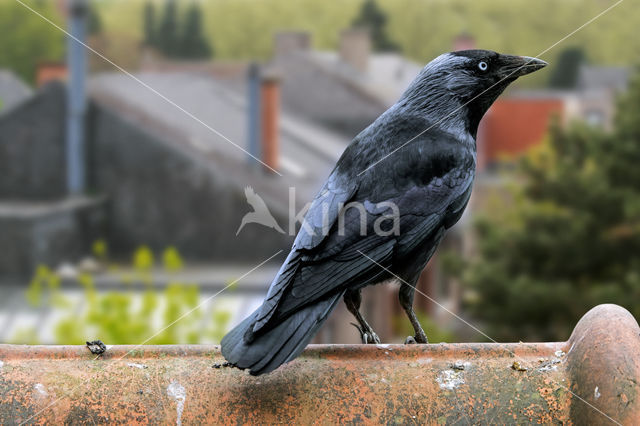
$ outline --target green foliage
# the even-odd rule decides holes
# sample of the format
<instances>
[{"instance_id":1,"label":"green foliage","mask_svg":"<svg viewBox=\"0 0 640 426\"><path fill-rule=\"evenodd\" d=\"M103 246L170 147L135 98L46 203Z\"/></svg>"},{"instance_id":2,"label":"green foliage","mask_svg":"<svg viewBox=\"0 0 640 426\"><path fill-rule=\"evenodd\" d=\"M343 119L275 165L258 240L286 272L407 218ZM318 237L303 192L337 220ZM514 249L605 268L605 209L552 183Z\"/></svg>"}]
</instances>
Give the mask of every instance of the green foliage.
<instances>
[{"instance_id":1,"label":"green foliage","mask_svg":"<svg viewBox=\"0 0 640 426\"><path fill-rule=\"evenodd\" d=\"M373 49L377 51L395 51L399 49L398 45L388 38L386 27L388 18L384 11L380 9L375 0L365 0L361 7L359 14L353 22L352 27L365 28L370 31Z\"/></svg>"},{"instance_id":2,"label":"green foliage","mask_svg":"<svg viewBox=\"0 0 640 426\"><path fill-rule=\"evenodd\" d=\"M64 34L18 3L13 1L0 0L0 29L2 30L0 38L0 68L9 68L26 81L31 83L35 81L36 68L39 63L49 61L58 61L62 59L64 50ZM52 3L39 1L40 2L29 2L30 7L57 23L62 24L61 19L56 13Z\"/></svg>"},{"instance_id":3,"label":"green foliage","mask_svg":"<svg viewBox=\"0 0 640 426\"><path fill-rule=\"evenodd\" d=\"M556 61L556 65L553 72L550 77L549 82L549 86L553 88L564 89L572 89L576 87L580 65L585 62L584 49L577 47L570 47L562 50Z\"/></svg>"},{"instance_id":4,"label":"green foliage","mask_svg":"<svg viewBox=\"0 0 640 426\"><path fill-rule=\"evenodd\" d=\"M108 292L98 295L93 287L85 287L87 307L79 317L75 312L68 315L56 324L55 333L57 343L74 344L81 344L88 339L97 337L106 342L117 344L139 344L143 342L151 344L198 343L201 338L208 338L206 330L200 330L197 323L198 315L194 312L172 325L177 320L184 314L188 313L197 304L198 292L197 287L174 283L159 294L150 289L144 291L140 303L136 305L132 292ZM161 326L155 325L153 320L157 313L161 314ZM160 305L164 305L164 309L158 312Z\"/></svg>"},{"instance_id":5,"label":"green foliage","mask_svg":"<svg viewBox=\"0 0 640 426\"><path fill-rule=\"evenodd\" d=\"M11 343L17 344L32 345L36 345L40 343L38 338L37 331L34 327L20 327L15 333L11 340Z\"/></svg>"},{"instance_id":6,"label":"green foliage","mask_svg":"<svg viewBox=\"0 0 640 426\"><path fill-rule=\"evenodd\" d=\"M377 0L378 7L387 17L386 33L408 57L423 63L443 52L451 50L453 38L465 31L475 36L479 47L516 54L535 56L601 12L609 5L600 0L542 0L534 2L527 0L492 0L480 1L458 0ZM340 32L350 26L361 10L364 0L319 1L315 0L211 0L201 3L205 33L218 58L227 59L267 59L272 51L272 38L275 32L283 30L303 30L312 33L314 47L321 49L336 49ZM567 43L584 48L585 54L592 63L612 65L631 65L640 54L640 37L635 36L640 15L640 9L627 2L622 4L571 36L569 40L542 56L550 63L549 71L534 74L517 83L524 85L547 85L550 72L556 67L557 57ZM145 1L100 1L95 4L101 11L105 29L112 36L140 41L145 39L141 22ZM130 52L123 51L120 57L116 51L112 59L119 63L130 61ZM150 0L156 7L164 5L164 0Z\"/></svg>"},{"instance_id":7,"label":"green foliage","mask_svg":"<svg viewBox=\"0 0 640 426\"><path fill-rule=\"evenodd\" d=\"M170 57L176 56L179 52L179 43L178 39L179 33L178 27L177 6L175 0L166 0L161 22L157 30L157 43L156 47L164 54Z\"/></svg>"},{"instance_id":8,"label":"green foliage","mask_svg":"<svg viewBox=\"0 0 640 426\"><path fill-rule=\"evenodd\" d=\"M615 130L609 134L584 125L575 125L566 130L554 127L545 143L525 157L518 169L524 183L511 191L512 204L498 201L477 223L479 256L468 264L462 279L474 290L467 305L478 318L491 326L490 335L496 339L521 340L527 339L566 340L574 324L587 310L600 303L617 303L629 309L636 317L640 315L640 261L637 254L640 250L640 165L640 126L637 115L640 110L640 73L619 103Z\"/></svg>"},{"instance_id":9,"label":"green foliage","mask_svg":"<svg viewBox=\"0 0 640 426\"><path fill-rule=\"evenodd\" d=\"M158 40L157 41L156 20L155 7L154 3L148 1L145 4L143 14L144 41L145 45L153 47L157 46Z\"/></svg>"},{"instance_id":10,"label":"green foliage","mask_svg":"<svg viewBox=\"0 0 640 426\"><path fill-rule=\"evenodd\" d=\"M187 59L195 59L212 57L213 52L203 31L202 22L202 11L197 3L192 3L186 13L185 21L180 39L180 57Z\"/></svg>"},{"instance_id":11,"label":"green foliage","mask_svg":"<svg viewBox=\"0 0 640 426\"><path fill-rule=\"evenodd\" d=\"M184 19L180 19L178 7L175 0L166 0L164 7L162 19L158 27L156 27L154 4L148 1L145 5L143 14L144 32L144 40L147 45L157 48L162 53L168 57L186 59L199 59L212 57L213 51L203 31L201 6L197 3L192 1L185 14Z\"/></svg>"},{"instance_id":12,"label":"green foliage","mask_svg":"<svg viewBox=\"0 0 640 426\"><path fill-rule=\"evenodd\" d=\"M43 304L45 292L48 290L54 292L58 290L60 286L60 278L55 274L45 265L39 265L37 268L33 278L28 287L26 293L26 297L29 304L34 307L39 307Z\"/></svg>"},{"instance_id":13,"label":"green foliage","mask_svg":"<svg viewBox=\"0 0 640 426\"><path fill-rule=\"evenodd\" d=\"M202 324L202 314L198 309L199 293L197 286L178 283L172 283L160 294L151 289L145 290L139 303L135 303L134 294L130 292L108 292L98 295L92 287L85 288L87 305L86 309L79 317L75 311L62 319L55 327L56 342L66 344L81 344L88 339L97 337L106 342L118 344L189 344L221 338L220 330L225 330L230 315L216 311L210 320ZM156 325L154 319L161 321Z\"/></svg>"},{"instance_id":14,"label":"green foliage","mask_svg":"<svg viewBox=\"0 0 640 426\"><path fill-rule=\"evenodd\" d=\"M92 252L95 257L101 261L106 261L108 257L108 253L106 241L102 239L100 239L95 241L92 245Z\"/></svg>"},{"instance_id":15,"label":"green foliage","mask_svg":"<svg viewBox=\"0 0 640 426\"><path fill-rule=\"evenodd\" d=\"M89 10L87 22L87 33L90 35L97 35L101 34L103 27L101 17L93 5L90 5Z\"/></svg>"},{"instance_id":16,"label":"green foliage","mask_svg":"<svg viewBox=\"0 0 640 426\"><path fill-rule=\"evenodd\" d=\"M141 246L134 252L133 259L133 264L134 268L138 271L145 272L149 272L154 265L155 262L153 253L149 247L145 246Z\"/></svg>"},{"instance_id":17,"label":"green foliage","mask_svg":"<svg viewBox=\"0 0 640 426\"><path fill-rule=\"evenodd\" d=\"M175 247L171 246L164 250L162 257L163 257L163 264L165 269L170 272L180 271L183 267L183 261L179 253Z\"/></svg>"},{"instance_id":18,"label":"green foliage","mask_svg":"<svg viewBox=\"0 0 640 426\"><path fill-rule=\"evenodd\" d=\"M39 266L26 292L27 299L33 307L54 309L61 318L54 326L56 344L82 344L86 341L98 338L110 344L192 344L204 342L219 342L226 332L232 314L224 309L213 309L205 316L204 308L200 306L200 293L197 285L178 282L172 282L160 293L149 286L140 293L135 290L98 292L92 274L83 273L78 276L77 282L83 289L84 297L79 301L73 302L64 297L60 289L60 278L46 266ZM134 267L144 273L140 278L147 285L146 279L153 262L153 253L146 247L140 247L134 256ZM163 262L167 270L177 272L182 268L183 262L176 248L170 247L163 252ZM32 327L19 330L13 337L12 342L34 344L38 342L36 330ZM106 253L107 249L105 241L96 241L93 252Z\"/></svg>"}]
</instances>

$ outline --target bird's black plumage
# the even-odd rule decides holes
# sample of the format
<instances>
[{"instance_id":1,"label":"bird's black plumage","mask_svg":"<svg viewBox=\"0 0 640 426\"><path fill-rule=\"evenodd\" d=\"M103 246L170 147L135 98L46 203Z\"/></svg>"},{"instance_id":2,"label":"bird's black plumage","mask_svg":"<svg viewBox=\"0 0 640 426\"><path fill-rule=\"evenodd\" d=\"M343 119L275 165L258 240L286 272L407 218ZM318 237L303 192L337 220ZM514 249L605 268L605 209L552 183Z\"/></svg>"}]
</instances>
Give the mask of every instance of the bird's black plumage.
<instances>
[{"instance_id":1,"label":"bird's black plumage","mask_svg":"<svg viewBox=\"0 0 640 426\"><path fill-rule=\"evenodd\" d=\"M257 375L269 372L298 356L342 297L358 319L364 336L370 341L376 341L377 337L359 314L359 290L363 287L381 282L397 276L410 285L401 285L400 300L416 330L416 340L425 343L426 338L412 310L413 285L447 230L459 220L470 197L476 164L475 136L480 119L504 88L519 76L545 66L544 62L532 58L504 55L489 51L473 50L442 55L427 65L397 103L357 136L345 151L322 189L313 201L287 258L271 285L262 306L222 339L222 353L231 364Z\"/></svg>"}]
</instances>

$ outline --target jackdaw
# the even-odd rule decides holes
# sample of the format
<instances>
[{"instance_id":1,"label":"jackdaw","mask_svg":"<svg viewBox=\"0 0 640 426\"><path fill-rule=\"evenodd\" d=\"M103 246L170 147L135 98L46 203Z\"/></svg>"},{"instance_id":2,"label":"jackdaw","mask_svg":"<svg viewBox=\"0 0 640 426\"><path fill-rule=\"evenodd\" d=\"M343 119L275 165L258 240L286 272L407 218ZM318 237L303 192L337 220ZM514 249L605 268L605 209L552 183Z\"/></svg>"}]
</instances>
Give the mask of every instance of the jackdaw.
<instances>
[{"instance_id":1,"label":"jackdaw","mask_svg":"<svg viewBox=\"0 0 640 426\"><path fill-rule=\"evenodd\" d=\"M501 54L485 50L467 50L443 54L426 65L397 102L353 139L340 158L323 187L312 203L288 256L271 284L263 304L222 339L222 355L235 367L249 370L252 375L268 373L299 355L341 299L356 318L364 343L379 343L379 338L359 312L362 287L400 277L399 301L415 330L414 342L427 343L427 338L412 308L416 281L447 230L459 220L470 198L476 165L476 138L479 122L489 107L508 85L519 77L547 66L544 61L534 58Z\"/></svg>"}]
</instances>

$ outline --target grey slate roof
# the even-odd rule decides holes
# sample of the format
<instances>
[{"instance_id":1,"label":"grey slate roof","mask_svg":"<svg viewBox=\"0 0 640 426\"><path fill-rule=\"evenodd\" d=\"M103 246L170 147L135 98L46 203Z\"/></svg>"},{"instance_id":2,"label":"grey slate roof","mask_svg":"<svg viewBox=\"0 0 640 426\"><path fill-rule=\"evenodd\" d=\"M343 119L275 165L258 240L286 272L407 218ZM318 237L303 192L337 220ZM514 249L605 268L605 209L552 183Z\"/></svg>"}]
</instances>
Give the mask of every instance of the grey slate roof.
<instances>
[{"instance_id":1,"label":"grey slate roof","mask_svg":"<svg viewBox=\"0 0 640 426\"><path fill-rule=\"evenodd\" d=\"M348 80L352 83L359 86L381 100L388 107L394 104L421 70L422 66L396 53L374 53L369 55L367 70L360 73L341 60L338 53L333 51L309 51L310 57L318 64L340 75L340 77Z\"/></svg>"},{"instance_id":2,"label":"grey slate roof","mask_svg":"<svg viewBox=\"0 0 640 426\"><path fill-rule=\"evenodd\" d=\"M578 79L578 88L581 90L606 90L616 92L624 91L628 84L630 72L628 68L622 67L592 66L585 65L580 67Z\"/></svg>"},{"instance_id":3,"label":"grey slate roof","mask_svg":"<svg viewBox=\"0 0 640 426\"><path fill-rule=\"evenodd\" d=\"M370 54L367 69L363 72L357 70L341 59L338 53L329 51L300 50L274 59L271 64L282 77L282 94L284 107L316 122L321 123L352 137L372 122L398 99L420 70L421 66L395 53Z\"/></svg>"},{"instance_id":4,"label":"grey slate roof","mask_svg":"<svg viewBox=\"0 0 640 426\"><path fill-rule=\"evenodd\" d=\"M260 179L258 183L246 166L248 161L247 155L228 141L213 132L204 125L131 78L121 73L106 73L93 76L89 82L89 93L93 99L119 109L142 125L159 129L168 137L185 141L185 148L218 159L221 169L233 169L237 176L244 176L240 185L250 184L256 186L270 181L279 201L285 201L288 186L296 186L299 199L310 200L326 177L348 143L349 139L286 112L280 113L280 171L284 176L280 178ZM136 75L143 82L242 148L247 150L246 131L246 99L243 93L236 88L232 90L208 75L184 72L166 73L153 73L149 72Z\"/></svg>"},{"instance_id":5,"label":"grey slate roof","mask_svg":"<svg viewBox=\"0 0 640 426\"><path fill-rule=\"evenodd\" d=\"M33 95L33 91L31 88L12 72L8 70L0 69L0 113L3 113L11 109Z\"/></svg>"}]
</instances>

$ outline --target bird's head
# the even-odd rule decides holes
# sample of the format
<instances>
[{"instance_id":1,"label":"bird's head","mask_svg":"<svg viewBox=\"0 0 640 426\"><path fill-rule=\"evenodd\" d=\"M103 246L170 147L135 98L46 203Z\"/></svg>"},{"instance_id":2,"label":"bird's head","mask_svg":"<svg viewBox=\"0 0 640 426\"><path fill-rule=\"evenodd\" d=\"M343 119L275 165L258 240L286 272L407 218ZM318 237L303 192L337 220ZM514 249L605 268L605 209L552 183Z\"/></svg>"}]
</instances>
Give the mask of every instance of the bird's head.
<instances>
[{"instance_id":1,"label":"bird's head","mask_svg":"<svg viewBox=\"0 0 640 426\"><path fill-rule=\"evenodd\" d=\"M441 55L426 65L404 94L399 103L400 107L415 109L425 114L430 121L441 121L441 127L457 127L456 131L462 127L475 137L480 119L505 88L519 77L543 68L548 63L536 58L501 54L487 50L465 50Z\"/></svg>"}]
</instances>

